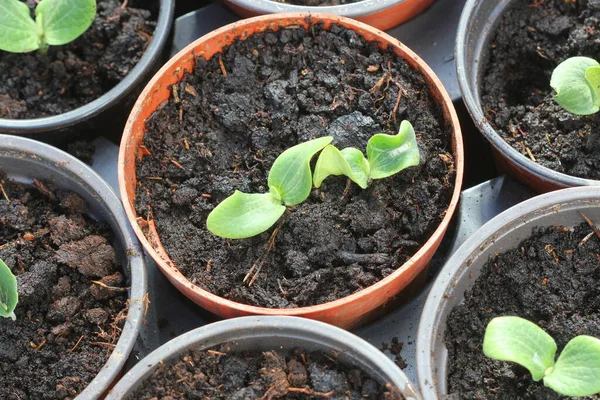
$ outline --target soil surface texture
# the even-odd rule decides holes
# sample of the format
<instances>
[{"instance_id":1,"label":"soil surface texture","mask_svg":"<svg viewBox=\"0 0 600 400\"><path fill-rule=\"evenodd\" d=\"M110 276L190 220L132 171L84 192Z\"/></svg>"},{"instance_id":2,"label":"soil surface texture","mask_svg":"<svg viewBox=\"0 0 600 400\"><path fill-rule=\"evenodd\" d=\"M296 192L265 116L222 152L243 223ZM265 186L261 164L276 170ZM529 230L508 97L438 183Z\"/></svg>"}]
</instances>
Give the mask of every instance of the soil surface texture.
<instances>
[{"instance_id":1,"label":"soil surface texture","mask_svg":"<svg viewBox=\"0 0 600 400\"><path fill-rule=\"evenodd\" d=\"M317 7L322 6L334 6L354 3L363 0L273 0L275 1L288 4L303 6Z\"/></svg>"},{"instance_id":2,"label":"soil surface texture","mask_svg":"<svg viewBox=\"0 0 600 400\"><path fill-rule=\"evenodd\" d=\"M195 70L172 88L173 97L148 119L145 139L146 155L137 166L138 186L136 204L138 215L155 220L162 243L182 273L194 283L211 292L238 302L274 308L287 308L325 303L348 295L371 285L390 274L412 256L430 236L442 219L452 194L455 174L451 145L451 127L447 126L421 75L389 51L381 51L353 32L336 26L330 32L315 24L310 30L295 28L255 35L235 43L209 61L199 58ZM366 191L353 184L345 193L346 177L331 177L303 203L291 209L267 232L249 239L228 240L212 235L206 228L206 219L212 209L237 189L248 194L266 192L268 171L277 156L295 144L330 134L338 148L353 146L364 151L368 139L375 133L395 134L403 118L411 121L416 130L421 154L421 164L405 170L391 178L374 181ZM260 271L252 285L243 284L244 278L254 264Z\"/></svg>"},{"instance_id":3,"label":"soil surface texture","mask_svg":"<svg viewBox=\"0 0 600 400\"><path fill-rule=\"evenodd\" d=\"M270 399L309 399L354 400L374 399L385 400L403 400L404 398L398 389L389 385L382 385L368 376L361 370L340 364L333 355L318 352L308 353L298 348L286 357L276 351L232 353L230 346L224 345L215 350L192 350L172 362L161 365L150 378L146 379L128 400L163 400L179 398L225 400Z\"/></svg>"},{"instance_id":4,"label":"soil surface texture","mask_svg":"<svg viewBox=\"0 0 600 400\"><path fill-rule=\"evenodd\" d=\"M36 400L73 399L89 384L105 364L120 334L126 315L126 289L108 289L104 286L123 287L126 283L117 263L115 250L110 244L112 232L106 225L95 221L86 216L87 203L76 194L50 188L45 184L37 181L33 187L25 187L7 180L0 172L0 181L4 191L0 196L0 257L17 277L19 301L15 311L18 320L0 319L0 398L10 400Z\"/></svg>"},{"instance_id":5,"label":"soil surface texture","mask_svg":"<svg viewBox=\"0 0 600 400\"><path fill-rule=\"evenodd\" d=\"M567 1L561 0L516 0L503 15L491 42L483 80L482 100L485 116L506 141L525 156L544 166L569 175L596 180L600 179L600 120L598 116L577 116L566 111L553 100L555 93L549 84L554 67L569 57L582 56L600 59L600 1L592 0Z\"/></svg>"},{"instance_id":6,"label":"soil surface texture","mask_svg":"<svg viewBox=\"0 0 600 400\"><path fill-rule=\"evenodd\" d=\"M501 400L534 399L565 399L539 382L534 382L529 372L517 364L498 361L485 357L481 349L485 328L491 319L500 316L519 316L537 324L555 339L559 354L570 340L579 335L600 336L600 294L598 282L600 282L600 241L586 222L570 230L563 227L549 227L536 229L531 237L514 249L490 259L472 289L466 295L464 303L454 309L447 322L446 343L449 351L448 368L448 378L449 392L457 399L497 399Z\"/></svg>"},{"instance_id":7,"label":"soil surface texture","mask_svg":"<svg viewBox=\"0 0 600 400\"><path fill-rule=\"evenodd\" d=\"M42 55L38 51L24 54L11 53L0 51L0 118L13 119L28 119L44 117L65 113L93 101L117 85L135 66L142 56L154 32L158 11L158 0L97 0L97 14L90 28L76 40L63 46L50 46L47 55ZM36 2L32 0L27 0L27 4L34 10Z\"/></svg>"}]
</instances>

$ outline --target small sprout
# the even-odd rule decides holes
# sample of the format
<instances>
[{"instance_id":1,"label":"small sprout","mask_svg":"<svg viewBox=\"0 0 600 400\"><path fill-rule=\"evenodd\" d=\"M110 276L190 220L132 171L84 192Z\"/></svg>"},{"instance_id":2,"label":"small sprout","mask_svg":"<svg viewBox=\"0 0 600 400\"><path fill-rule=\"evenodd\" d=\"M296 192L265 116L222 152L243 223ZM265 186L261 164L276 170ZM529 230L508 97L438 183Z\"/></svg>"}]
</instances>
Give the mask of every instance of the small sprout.
<instances>
[{"instance_id":1,"label":"small sprout","mask_svg":"<svg viewBox=\"0 0 600 400\"><path fill-rule=\"evenodd\" d=\"M367 145L367 159L360 150L353 148L346 148L341 151L331 145L327 146L321 153L315 167L314 180L315 187L320 187L322 181L330 175L345 175L364 189L372 179L382 179L393 175L408 167L418 165L421 160L414 129L410 122L405 120L401 123L398 135L377 134L370 138Z\"/></svg>"},{"instance_id":2,"label":"small sprout","mask_svg":"<svg viewBox=\"0 0 600 400\"><path fill-rule=\"evenodd\" d=\"M12 320L16 320L14 310L18 302L17 280L7 265L0 259L0 316L6 318L11 318Z\"/></svg>"},{"instance_id":3,"label":"small sprout","mask_svg":"<svg viewBox=\"0 0 600 400\"><path fill-rule=\"evenodd\" d=\"M528 369L536 382L543 379L544 385L565 396L582 397L600 393L600 339L588 336L577 336L568 343L556 361L554 361L557 348L555 341L539 327L533 323L522 318L509 316L494 318L487 326L484 338L483 351L486 356L499 360L514 362Z\"/></svg>"},{"instance_id":4,"label":"small sprout","mask_svg":"<svg viewBox=\"0 0 600 400\"><path fill-rule=\"evenodd\" d=\"M0 50L16 53L24 53L38 50L42 53L46 53L49 45L61 45L66 44L76 39L86 31L93 22L96 12L96 0L41 0L35 10L35 21L30 14L30 9L25 3L18 0L0 0Z\"/></svg>"},{"instance_id":5,"label":"small sprout","mask_svg":"<svg viewBox=\"0 0 600 400\"><path fill-rule=\"evenodd\" d=\"M310 161L315 154L332 141L333 137L323 137L293 146L282 153L275 161L269 173L268 182L270 192L262 194L247 194L237 191L218 205L209 215L207 221L207 227L209 231L218 236L233 239L245 238L260 234L272 226L283 214L288 206L298 205L309 197L312 186L312 181Z\"/></svg>"},{"instance_id":6,"label":"small sprout","mask_svg":"<svg viewBox=\"0 0 600 400\"><path fill-rule=\"evenodd\" d=\"M597 113L600 109L600 63L591 58L585 57L573 57L564 61L555 68L552 75L550 84L556 92L555 100L566 110L574 114L581 115L589 115Z\"/></svg>"}]
</instances>

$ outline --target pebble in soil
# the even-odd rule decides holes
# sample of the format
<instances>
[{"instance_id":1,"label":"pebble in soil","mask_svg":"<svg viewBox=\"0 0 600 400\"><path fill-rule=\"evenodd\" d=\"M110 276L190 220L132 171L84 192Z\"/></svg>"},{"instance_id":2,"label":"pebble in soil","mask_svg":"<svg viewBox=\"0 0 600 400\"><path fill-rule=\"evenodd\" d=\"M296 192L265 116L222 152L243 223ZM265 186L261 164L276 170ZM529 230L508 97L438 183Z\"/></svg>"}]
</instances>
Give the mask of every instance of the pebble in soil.
<instances>
[{"instance_id":1,"label":"pebble in soil","mask_svg":"<svg viewBox=\"0 0 600 400\"><path fill-rule=\"evenodd\" d=\"M481 349L485 328L491 319L498 316L519 316L537 324L554 338L558 346L557 356L570 340L579 335L588 335L600 338L600 240L585 222L571 230L561 227L536 228L531 237L525 240L516 248L491 258L486 264L471 290L466 293L464 302L452 311L448 320L445 340L448 350L448 379L449 391L458 399L536 400L565 399L539 382L534 382L526 369L515 364L493 360L484 356ZM598 399L600 396L593 396L588 399Z\"/></svg>"},{"instance_id":2,"label":"pebble in soil","mask_svg":"<svg viewBox=\"0 0 600 400\"><path fill-rule=\"evenodd\" d=\"M417 251L438 226L449 203L454 186L454 161L451 151L451 127L443 118L440 107L432 97L424 77L389 50L381 50L354 32L335 25L329 31L317 24L308 29L292 28L252 35L243 41L237 41L209 61L198 57L194 71L172 87L172 96L147 121L144 142L148 154L137 164L136 210L141 217L154 219L163 245L182 273L195 284L217 295L243 303L274 308L288 308L325 303L348 295L373 284L392 273ZM404 118L414 124L421 153L421 163L387 179L374 181L366 191L353 184L345 195L346 178L331 177L303 203L288 210L282 220L266 233L245 240L225 240L209 233L204 223L211 210L235 190L258 193L266 191L268 171L276 157L292 145L329 134L339 148L354 146L364 151L368 139L376 132L395 134ZM243 279L253 264L262 264L262 269L253 285L242 284ZM279 230L270 246L270 237L277 226Z\"/></svg>"},{"instance_id":3,"label":"pebble in soil","mask_svg":"<svg viewBox=\"0 0 600 400\"><path fill-rule=\"evenodd\" d=\"M19 302L15 310L17 321L0 318L0 398L10 400L59 400L72 399L84 389L104 366L118 338L126 316L126 289L108 289L92 281L116 288L126 284L117 261L116 251L111 245L112 232L105 224L94 221L87 216L87 203L75 193L52 189L40 182L28 187L9 181L0 172L0 182L9 200L0 194L0 257L17 277Z\"/></svg>"},{"instance_id":4,"label":"pebble in soil","mask_svg":"<svg viewBox=\"0 0 600 400\"><path fill-rule=\"evenodd\" d=\"M228 400L265 399L308 399L353 400L373 399L382 400L403 400L404 398L397 388L387 385L382 385L365 374L362 370L346 366L336 361L336 356L318 352L308 353L301 349L297 349L285 356L275 351L232 353L230 345L223 345L216 350L206 350L194 349L179 357L172 362L160 365L154 373L142 383L129 400L170 400L178 398Z\"/></svg>"},{"instance_id":5,"label":"pebble in soil","mask_svg":"<svg viewBox=\"0 0 600 400\"><path fill-rule=\"evenodd\" d=\"M158 11L158 0L97 0L97 14L90 28L76 40L63 46L50 46L47 56L36 52L21 54L0 51L0 118L13 119L30 119L57 115L67 112L91 102L110 90L129 74L141 58L154 32ZM25 1L33 11L37 2L33 0Z\"/></svg>"},{"instance_id":6,"label":"pebble in soil","mask_svg":"<svg viewBox=\"0 0 600 400\"><path fill-rule=\"evenodd\" d=\"M581 0L575 1L553 0L540 1L516 0L503 14L492 39L482 81L482 98L483 110L487 119L508 143L525 156L548 168L577 177L600 180L600 174L600 116L577 116L562 109L553 99L555 93L550 86L550 78L555 67L567 58L575 56L585 56L600 60L600 3L596 0Z\"/></svg>"}]
</instances>

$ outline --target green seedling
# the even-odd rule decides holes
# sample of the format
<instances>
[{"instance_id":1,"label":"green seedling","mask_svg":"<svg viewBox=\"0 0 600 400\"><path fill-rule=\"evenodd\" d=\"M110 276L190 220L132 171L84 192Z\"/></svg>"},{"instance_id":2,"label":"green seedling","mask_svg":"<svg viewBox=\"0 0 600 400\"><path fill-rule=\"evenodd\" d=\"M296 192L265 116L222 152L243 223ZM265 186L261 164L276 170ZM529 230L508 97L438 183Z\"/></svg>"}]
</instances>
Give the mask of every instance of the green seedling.
<instances>
[{"instance_id":1,"label":"green seedling","mask_svg":"<svg viewBox=\"0 0 600 400\"><path fill-rule=\"evenodd\" d=\"M319 188L324 180L331 175L344 175L364 189L368 186L369 182L374 179L382 179L393 175L408 167L418 165L420 161L420 155L413 126L406 120L401 123L398 135L377 134L370 138L367 145L367 159L360 150L353 148L346 148L340 151L333 145L326 146L321 153L317 161L313 178L315 187Z\"/></svg>"},{"instance_id":2,"label":"green seedling","mask_svg":"<svg viewBox=\"0 0 600 400\"><path fill-rule=\"evenodd\" d=\"M64 45L76 39L89 28L96 14L96 0L41 0L35 10L35 21L31 16L30 8L24 3L18 0L0 0L0 50L16 53L24 53L38 50L42 53L46 53L49 45Z\"/></svg>"},{"instance_id":3,"label":"green seedling","mask_svg":"<svg viewBox=\"0 0 600 400\"><path fill-rule=\"evenodd\" d=\"M486 356L499 360L514 362L528 369L535 381L543 380L544 385L558 393L567 396L578 397L589 396L600 393L600 339L588 336L578 336L572 339L565 347L555 362L555 355L557 346L553 338L535 324L522 318L509 316L494 318L487 326L484 338L483 351Z\"/></svg>"},{"instance_id":4,"label":"green seedling","mask_svg":"<svg viewBox=\"0 0 600 400\"><path fill-rule=\"evenodd\" d=\"M310 194L312 183L310 161L314 155L332 141L333 137L323 137L293 146L282 153L275 161L269 173L268 180L269 192L260 194L248 194L237 191L218 205L209 215L207 221L207 228L214 234L225 238L238 239L254 236L267 230L282 216L288 206L294 206L304 201Z\"/></svg>"},{"instance_id":5,"label":"green seedling","mask_svg":"<svg viewBox=\"0 0 600 400\"><path fill-rule=\"evenodd\" d=\"M554 69L551 79L551 86L556 91L555 100L566 110L574 114L581 115L589 115L597 113L600 109L600 63L591 58L585 57L573 57L564 61Z\"/></svg>"},{"instance_id":6,"label":"green seedling","mask_svg":"<svg viewBox=\"0 0 600 400\"><path fill-rule=\"evenodd\" d=\"M18 302L17 282L16 278L6 264L0 259L0 316L6 318L16 319L14 312L14 310Z\"/></svg>"}]
</instances>

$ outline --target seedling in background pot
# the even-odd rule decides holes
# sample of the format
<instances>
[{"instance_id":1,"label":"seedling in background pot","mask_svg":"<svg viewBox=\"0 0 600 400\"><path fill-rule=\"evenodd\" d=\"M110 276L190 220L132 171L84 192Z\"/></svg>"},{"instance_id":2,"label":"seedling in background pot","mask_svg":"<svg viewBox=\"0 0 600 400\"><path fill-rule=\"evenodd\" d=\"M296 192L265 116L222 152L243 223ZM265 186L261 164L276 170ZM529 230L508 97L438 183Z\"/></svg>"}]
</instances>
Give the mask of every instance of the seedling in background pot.
<instances>
[{"instance_id":1,"label":"seedling in background pot","mask_svg":"<svg viewBox=\"0 0 600 400\"><path fill-rule=\"evenodd\" d=\"M553 72L551 79L551 87L557 92L555 99L564 109L574 114L581 115L589 115L597 113L600 109L600 63L591 58L585 57L572 57L559 64Z\"/></svg>"},{"instance_id":2,"label":"seedling in background pot","mask_svg":"<svg viewBox=\"0 0 600 400\"><path fill-rule=\"evenodd\" d=\"M331 175L345 175L365 190L372 179L382 179L393 175L408 167L418 165L420 161L420 155L413 126L406 120L401 123L398 135L377 134L370 138L367 145L367 159L362 152L355 148L345 148L341 151L332 145L325 146L317 161L313 178L315 187L319 188L324 180Z\"/></svg>"},{"instance_id":3,"label":"seedling in background pot","mask_svg":"<svg viewBox=\"0 0 600 400\"><path fill-rule=\"evenodd\" d=\"M326 177L333 175L344 175L365 189L371 180L388 177L410 166L418 165L420 158L414 130L409 121L403 121L397 135L376 134L369 141L367 147L368 160L359 149L346 148L341 151L329 144L333 138L325 137L299 144L283 152L275 161L269 173L268 180L269 192L261 194L248 194L237 191L218 205L208 216L207 225L209 231L218 236L233 239L247 238L264 232L277 222L284 213L287 207L296 205L307 199L314 184L318 188ZM311 176L310 160L319 150L323 150L316 164L314 176Z\"/></svg>"},{"instance_id":4,"label":"seedling in background pot","mask_svg":"<svg viewBox=\"0 0 600 400\"><path fill-rule=\"evenodd\" d=\"M16 53L24 53L39 50L42 54L46 53L49 45L64 45L76 39L88 29L93 21L96 13L96 0L41 0L35 10L35 21L31 16L30 8L24 3L18 0L0 0L0 50Z\"/></svg>"},{"instance_id":5,"label":"seedling in background pot","mask_svg":"<svg viewBox=\"0 0 600 400\"><path fill-rule=\"evenodd\" d=\"M556 361L555 356L557 346L553 338L534 323L518 317L499 317L493 319L487 326L484 338L483 351L486 356L499 360L515 362L528 369L535 382L543 379L544 385L563 395L576 397L589 396L600 393L600 339L588 336L577 336L568 343Z\"/></svg>"},{"instance_id":6,"label":"seedling in background pot","mask_svg":"<svg viewBox=\"0 0 600 400\"><path fill-rule=\"evenodd\" d=\"M0 259L0 316L6 318L16 319L14 312L14 310L18 302L17 281L15 277L7 265Z\"/></svg>"}]
</instances>

